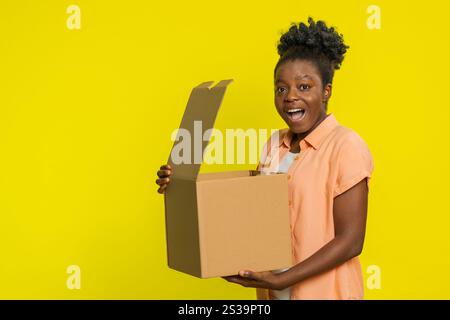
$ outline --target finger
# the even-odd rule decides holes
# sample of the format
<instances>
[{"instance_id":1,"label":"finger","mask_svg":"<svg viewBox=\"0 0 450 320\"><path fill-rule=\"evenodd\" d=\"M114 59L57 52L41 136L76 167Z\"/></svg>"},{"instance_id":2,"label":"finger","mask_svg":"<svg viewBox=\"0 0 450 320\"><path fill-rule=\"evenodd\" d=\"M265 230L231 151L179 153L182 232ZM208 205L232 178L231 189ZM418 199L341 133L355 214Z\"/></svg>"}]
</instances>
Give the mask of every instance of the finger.
<instances>
[{"instance_id":1,"label":"finger","mask_svg":"<svg viewBox=\"0 0 450 320\"><path fill-rule=\"evenodd\" d=\"M236 283L242 279L243 278L238 275L231 275L233 276L228 276L222 277L226 280L230 282L236 282Z\"/></svg>"},{"instance_id":2,"label":"finger","mask_svg":"<svg viewBox=\"0 0 450 320\"><path fill-rule=\"evenodd\" d=\"M229 282L231 282L231 278L233 278L229 276L226 276L222 277L223 279Z\"/></svg>"},{"instance_id":3,"label":"finger","mask_svg":"<svg viewBox=\"0 0 450 320\"><path fill-rule=\"evenodd\" d=\"M164 192L167 188L168 185L166 184L162 184L164 185L160 186L158 190L162 191L159 193L164 193Z\"/></svg>"},{"instance_id":4,"label":"finger","mask_svg":"<svg viewBox=\"0 0 450 320\"><path fill-rule=\"evenodd\" d=\"M245 287L253 287L257 288L258 287L262 287L262 283L259 282L254 280L250 279L243 278L238 276L239 277L231 277L229 282L235 283Z\"/></svg>"},{"instance_id":5,"label":"finger","mask_svg":"<svg viewBox=\"0 0 450 320\"><path fill-rule=\"evenodd\" d=\"M170 180L169 178L160 178L155 180L156 184L161 185L167 184L171 181Z\"/></svg>"},{"instance_id":6,"label":"finger","mask_svg":"<svg viewBox=\"0 0 450 320\"><path fill-rule=\"evenodd\" d=\"M239 274L232 274L234 275L222 276L222 278L226 279L227 278L240 277Z\"/></svg>"},{"instance_id":7,"label":"finger","mask_svg":"<svg viewBox=\"0 0 450 320\"><path fill-rule=\"evenodd\" d=\"M158 193L162 193L160 194L164 193L167 187L167 184L165 185L160 186L159 190L158 188Z\"/></svg>"},{"instance_id":8,"label":"finger","mask_svg":"<svg viewBox=\"0 0 450 320\"><path fill-rule=\"evenodd\" d=\"M157 173L158 177L162 178L170 176L172 174L171 170L159 170Z\"/></svg>"},{"instance_id":9,"label":"finger","mask_svg":"<svg viewBox=\"0 0 450 320\"><path fill-rule=\"evenodd\" d=\"M224 277L224 278L226 281L238 284L241 284L242 286L243 281L242 283L242 278L238 276L227 276L229 277Z\"/></svg>"},{"instance_id":10,"label":"finger","mask_svg":"<svg viewBox=\"0 0 450 320\"><path fill-rule=\"evenodd\" d=\"M243 285L249 285L254 284L257 282L251 279L245 278L239 275L233 275L231 276L227 276L223 277L225 280Z\"/></svg>"},{"instance_id":11,"label":"finger","mask_svg":"<svg viewBox=\"0 0 450 320\"><path fill-rule=\"evenodd\" d=\"M166 165L163 165L159 168L162 170L172 170L172 167L168 164L164 164Z\"/></svg>"},{"instance_id":12,"label":"finger","mask_svg":"<svg viewBox=\"0 0 450 320\"><path fill-rule=\"evenodd\" d=\"M244 278L256 280L261 280L261 275L259 273L250 271L248 270L243 270L239 272L239 275Z\"/></svg>"}]
</instances>

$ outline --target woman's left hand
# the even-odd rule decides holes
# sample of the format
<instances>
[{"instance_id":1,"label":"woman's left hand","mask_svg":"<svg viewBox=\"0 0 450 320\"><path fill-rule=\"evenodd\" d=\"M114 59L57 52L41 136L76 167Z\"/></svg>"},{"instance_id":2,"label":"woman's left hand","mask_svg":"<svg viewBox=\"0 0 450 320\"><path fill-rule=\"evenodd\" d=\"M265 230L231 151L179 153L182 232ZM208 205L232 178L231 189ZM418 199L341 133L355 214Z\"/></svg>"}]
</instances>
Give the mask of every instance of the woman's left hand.
<instances>
[{"instance_id":1,"label":"woman's left hand","mask_svg":"<svg viewBox=\"0 0 450 320\"><path fill-rule=\"evenodd\" d=\"M269 289L274 290L280 290L284 289L288 287L282 273L275 274L270 271L260 272L254 272L245 270L247 271L240 271L238 275L222 277L227 281L239 284L245 287L249 287Z\"/></svg>"}]
</instances>

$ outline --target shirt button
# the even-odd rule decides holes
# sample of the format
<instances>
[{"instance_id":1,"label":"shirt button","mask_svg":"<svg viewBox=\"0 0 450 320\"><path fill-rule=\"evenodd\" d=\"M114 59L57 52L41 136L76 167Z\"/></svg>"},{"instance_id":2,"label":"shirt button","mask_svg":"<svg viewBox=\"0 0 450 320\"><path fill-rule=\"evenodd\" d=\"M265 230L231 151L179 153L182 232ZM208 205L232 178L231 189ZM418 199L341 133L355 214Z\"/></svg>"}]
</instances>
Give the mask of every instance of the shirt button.
<instances>
[{"instance_id":1,"label":"shirt button","mask_svg":"<svg viewBox=\"0 0 450 320\"><path fill-rule=\"evenodd\" d=\"M288 202L289 206L292 206L292 201L290 199Z\"/></svg>"},{"instance_id":2,"label":"shirt button","mask_svg":"<svg viewBox=\"0 0 450 320\"><path fill-rule=\"evenodd\" d=\"M291 175L290 174L287 176L288 180L291 180Z\"/></svg>"},{"instance_id":3,"label":"shirt button","mask_svg":"<svg viewBox=\"0 0 450 320\"><path fill-rule=\"evenodd\" d=\"M298 160L300 157L299 156L295 156L294 160Z\"/></svg>"}]
</instances>

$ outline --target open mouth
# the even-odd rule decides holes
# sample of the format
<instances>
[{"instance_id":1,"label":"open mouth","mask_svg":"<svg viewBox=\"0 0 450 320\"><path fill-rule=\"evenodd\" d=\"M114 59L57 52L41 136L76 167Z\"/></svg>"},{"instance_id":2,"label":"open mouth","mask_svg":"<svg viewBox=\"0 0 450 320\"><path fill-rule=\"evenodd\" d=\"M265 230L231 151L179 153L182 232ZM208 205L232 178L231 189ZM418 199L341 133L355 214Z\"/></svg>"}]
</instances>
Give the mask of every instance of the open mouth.
<instances>
[{"instance_id":1,"label":"open mouth","mask_svg":"<svg viewBox=\"0 0 450 320\"><path fill-rule=\"evenodd\" d=\"M296 108L294 109L289 109L285 111L285 112L289 118L293 121L300 121L305 117L306 111L305 109L300 108Z\"/></svg>"}]
</instances>

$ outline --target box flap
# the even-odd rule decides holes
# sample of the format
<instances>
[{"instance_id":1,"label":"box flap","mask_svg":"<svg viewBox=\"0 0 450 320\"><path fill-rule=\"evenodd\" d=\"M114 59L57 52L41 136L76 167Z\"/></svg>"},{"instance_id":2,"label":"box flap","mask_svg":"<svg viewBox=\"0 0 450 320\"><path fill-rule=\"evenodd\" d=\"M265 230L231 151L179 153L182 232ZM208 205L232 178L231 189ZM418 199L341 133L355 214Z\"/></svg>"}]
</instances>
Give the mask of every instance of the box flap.
<instances>
[{"instance_id":1,"label":"box flap","mask_svg":"<svg viewBox=\"0 0 450 320\"><path fill-rule=\"evenodd\" d=\"M205 131L214 127L214 123L225 93L227 86L234 80L231 79L227 80L222 80L212 87L213 81L204 82L193 88L190 96L180 125L178 133L170 154L168 162L173 167L173 178L196 179L201 166L204 151L208 144L211 134L211 129L205 137ZM191 138L184 140L187 134ZM189 152L188 156L183 152ZM179 156L182 153L183 157Z\"/></svg>"}]
</instances>

